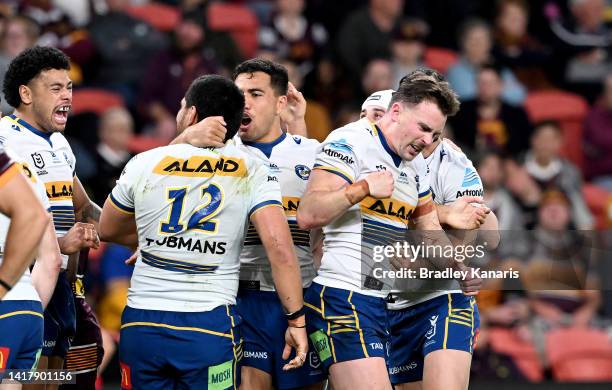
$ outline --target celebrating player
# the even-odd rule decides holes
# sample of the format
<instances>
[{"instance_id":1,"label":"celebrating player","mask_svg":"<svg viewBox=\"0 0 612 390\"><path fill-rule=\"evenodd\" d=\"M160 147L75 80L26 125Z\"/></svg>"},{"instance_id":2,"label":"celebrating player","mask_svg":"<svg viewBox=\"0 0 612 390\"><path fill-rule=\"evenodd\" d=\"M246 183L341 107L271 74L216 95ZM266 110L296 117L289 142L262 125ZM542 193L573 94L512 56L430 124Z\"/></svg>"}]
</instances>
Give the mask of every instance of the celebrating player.
<instances>
[{"instance_id":1,"label":"celebrating player","mask_svg":"<svg viewBox=\"0 0 612 390\"><path fill-rule=\"evenodd\" d=\"M387 89L389 90L384 90L375 92L368 97L363 103L361 109L360 115L360 119L366 117L370 122L374 123L384 116L388 108L394 91L391 89Z\"/></svg>"},{"instance_id":2,"label":"celebrating player","mask_svg":"<svg viewBox=\"0 0 612 390\"><path fill-rule=\"evenodd\" d=\"M223 148L205 149L183 144L173 145L140 154L130 161L104 207L101 225L101 237L118 243L140 247L140 256L134 272L122 321L120 352L123 388L164 389L176 387L223 389L237 387L236 366L243 349L240 343L240 318L234 309L239 277L239 253L248 218L253 223L270 260L273 281L289 325L286 331L283 359L289 358L291 346L296 348L296 357L285 365L285 369L297 368L305 362L307 347L299 267L282 207L278 183L266 165L239 150L231 139L238 129L242 120L244 96L230 80L217 76L204 76L195 80L187 92L177 116L177 128L181 130L208 116L221 116L227 128L226 144Z\"/></svg>"}]
</instances>

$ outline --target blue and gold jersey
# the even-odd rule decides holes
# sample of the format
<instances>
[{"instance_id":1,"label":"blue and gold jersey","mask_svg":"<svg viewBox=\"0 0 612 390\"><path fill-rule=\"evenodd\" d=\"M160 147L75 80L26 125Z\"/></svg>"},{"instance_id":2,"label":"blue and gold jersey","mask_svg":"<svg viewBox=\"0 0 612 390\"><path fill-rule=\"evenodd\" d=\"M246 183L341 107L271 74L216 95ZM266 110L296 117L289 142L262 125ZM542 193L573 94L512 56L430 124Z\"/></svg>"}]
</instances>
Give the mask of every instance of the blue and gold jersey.
<instances>
[{"instance_id":1,"label":"blue and gold jersey","mask_svg":"<svg viewBox=\"0 0 612 390\"><path fill-rule=\"evenodd\" d=\"M250 216L259 209L270 206L282 207L278 182L269 180L269 167L235 147L234 141L230 141L221 149L204 149L182 144L159 148L137 155L127 165L110 196L111 203L122 212L135 214L141 255L134 270L128 295L128 304L131 308L186 312L207 311L224 304L234 304L238 288L239 258Z\"/></svg>"},{"instance_id":2,"label":"blue and gold jersey","mask_svg":"<svg viewBox=\"0 0 612 390\"><path fill-rule=\"evenodd\" d=\"M372 278L369 271L366 247L391 244L404 238L408 227L409 220L420 202L424 203L430 200L429 185L423 183L410 163L401 159L389 146L381 130L364 118L332 132L318 150L314 168L338 175L350 184L365 178L368 174L385 170L392 173L395 183L395 188L390 198L378 199L368 196L324 228L324 251L321 266L314 281L322 285L354 291L364 294L378 296L386 296L390 287ZM423 193L418 192L423 186Z\"/></svg>"},{"instance_id":3,"label":"blue and gold jersey","mask_svg":"<svg viewBox=\"0 0 612 390\"><path fill-rule=\"evenodd\" d=\"M313 166L316 150L319 143L315 140L283 133L278 139L269 143L256 143L242 142L243 146L248 153L260 159L270 166L270 180L278 180L281 190L283 206L287 219L300 266L303 287L308 287L316 274L313 263L313 258L310 243L310 231L299 229L296 218L299 202L305 191L310 172ZM264 248L252 223L248 229L244 247L241 254L241 263L240 280L251 286L256 285L263 291L274 291L274 286L272 278L271 267ZM241 142L238 137L235 142Z\"/></svg>"},{"instance_id":4,"label":"blue and gold jersey","mask_svg":"<svg viewBox=\"0 0 612 390\"><path fill-rule=\"evenodd\" d=\"M9 115L0 119L0 141L16 153L22 162L27 164L29 170L35 173L44 186L49 202L57 237L63 237L75 223L75 216L73 202L73 181L75 169L75 157L66 138L59 132L50 133L42 131L24 120L13 115ZM66 269L68 256L62 254L62 269Z\"/></svg>"}]
</instances>

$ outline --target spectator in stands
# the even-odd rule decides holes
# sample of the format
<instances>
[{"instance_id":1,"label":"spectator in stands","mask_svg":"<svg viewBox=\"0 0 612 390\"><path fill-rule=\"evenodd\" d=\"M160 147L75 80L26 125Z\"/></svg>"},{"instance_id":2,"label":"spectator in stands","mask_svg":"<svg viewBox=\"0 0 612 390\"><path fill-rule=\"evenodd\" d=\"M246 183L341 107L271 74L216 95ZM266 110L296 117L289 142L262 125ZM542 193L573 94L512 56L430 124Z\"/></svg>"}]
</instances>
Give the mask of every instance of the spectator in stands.
<instances>
[{"instance_id":1,"label":"spectator in stands","mask_svg":"<svg viewBox=\"0 0 612 390\"><path fill-rule=\"evenodd\" d=\"M392 84L395 89L398 86L400 81L405 75L418 68L424 66L422 62L425 49L425 40L427 36L429 28L423 20L411 18L403 20L393 32L391 44L393 80Z\"/></svg>"},{"instance_id":2,"label":"spectator in stands","mask_svg":"<svg viewBox=\"0 0 612 390\"><path fill-rule=\"evenodd\" d=\"M492 38L490 26L484 21L477 19L471 19L464 24L460 34L461 57L458 62L449 68L448 73L448 79L451 84L462 100L474 99L478 92L478 75L480 67L492 61ZM522 103L526 96L526 91L509 69L504 68L501 70L502 90L502 99L507 103L518 105Z\"/></svg>"},{"instance_id":3,"label":"spectator in stands","mask_svg":"<svg viewBox=\"0 0 612 390\"><path fill-rule=\"evenodd\" d=\"M606 78L604 84L604 93L600 102L591 110L586 119L583 138L583 144L585 155L585 169L587 178L594 181L594 183L612 191L612 72Z\"/></svg>"},{"instance_id":4,"label":"spectator in stands","mask_svg":"<svg viewBox=\"0 0 612 390\"><path fill-rule=\"evenodd\" d=\"M97 66L97 73L93 83L115 91L122 95L128 106L133 107L137 88L142 76L143 64L147 63L154 54L167 46L167 40L165 36L146 23L130 16L125 11L129 4L129 0L106 0L109 10L107 14L95 17L89 28L91 40L94 44L97 55L96 61L91 64Z\"/></svg>"},{"instance_id":5,"label":"spectator in stands","mask_svg":"<svg viewBox=\"0 0 612 390\"><path fill-rule=\"evenodd\" d=\"M40 29L37 23L33 20L27 17L21 16L14 16L6 21L1 36L0 59L0 82L3 82L5 74L12 59L24 50L35 45L40 33ZM2 101L0 104L0 109L3 115L12 114L13 108L6 101L2 95Z\"/></svg>"},{"instance_id":6,"label":"spectator in stands","mask_svg":"<svg viewBox=\"0 0 612 390\"><path fill-rule=\"evenodd\" d=\"M303 0L275 0L276 9L269 24L261 26L259 32L259 50L274 52L279 59L286 59L296 64L302 75L306 75L314 70L320 59L328 55L327 51L328 35L326 29L320 24L310 22L303 14L305 4Z\"/></svg>"},{"instance_id":7,"label":"spectator in stands","mask_svg":"<svg viewBox=\"0 0 612 390\"><path fill-rule=\"evenodd\" d=\"M393 83L391 61L384 59L372 59L367 65L362 76L361 91L362 95L357 97L355 106L360 107L363 101L374 92L382 90L393 89L393 87L397 87L398 84L394 85Z\"/></svg>"},{"instance_id":8,"label":"spectator in stands","mask_svg":"<svg viewBox=\"0 0 612 390\"><path fill-rule=\"evenodd\" d=\"M359 80L368 63L375 58L389 58L391 33L398 23L403 10L404 0L369 0L369 5L352 13L347 17L338 34L337 51L341 65L349 72L349 78L355 83Z\"/></svg>"},{"instance_id":9,"label":"spectator in stands","mask_svg":"<svg viewBox=\"0 0 612 390\"><path fill-rule=\"evenodd\" d=\"M123 108L111 108L104 113L100 119L100 124L98 132L99 142L96 148L96 154L95 158L97 167L97 172L94 180L89 183L93 193L93 199L98 204L103 204L110 193L121 173L125 165L131 157L128 147L129 142L133 134L133 120L129 112Z\"/></svg>"},{"instance_id":10,"label":"spectator in stands","mask_svg":"<svg viewBox=\"0 0 612 390\"><path fill-rule=\"evenodd\" d=\"M502 73L499 67L490 64L482 65L477 74L477 94L476 99L463 102L461 109L455 117L450 118L456 141L463 146L474 151L482 151L486 149L493 149L515 158L529 147L529 137L531 133L531 125L523 108L511 105L503 101L503 86Z\"/></svg>"},{"instance_id":11,"label":"spectator in stands","mask_svg":"<svg viewBox=\"0 0 612 390\"><path fill-rule=\"evenodd\" d=\"M571 208L571 217L570 221L575 228L588 230L593 228L593 218L586 204L582 194L582 179L579 170L569 161L561 156L560 152L563 141L562 131L556 122L548 121L537 125L531 138L531 147L527 154L521 167L506 166L510 171L508 180L506 184L518 199L527 213L533 214L534 208L541 204L542 194L551 189L559 189L569 201Z\"/></svg>"},{"instance_id":12,"label":"spectator in stands","mask_svg":"<svg viewBox=\"0 0 612 390\"><path fill-rule=\"evenodd\" d=\"M549 59L549 50L528 34L529 12L526 0L502 0L498 6L494 33L495 43L493 50L493 55L499 63L510 68L521 82L531 89L541 88L551 86L543 69Z\"/></svg>"},{"instance_id":13,"label":"spectator in stands","mask_svg":"<svg viewBox=\"0 0 612 390\"><path fill-rule=\"evenodd\" d=\"M598 279L595 274L596 269L592 263L591 246L579 232L571 230L571 218L572 208L570 199L562 192L557 190L544 191L538 211L537 226L529 241L532 247L526 271L522 276L528 290L533 311L550 326L589 326L595 316L601 302Z\"/></svg>"},{"instance_id":14,"label":"spectator in stands","mask_svg":"<svg viewBox=\"0 0 612 390\"><path fill-rule=\"evenodd\" d=\"M204 16L199 10L183 14L182 19L175 29L173 43L169 49L162 51L152 58L147 67L142 80L138 101L139 111L145 120L152 128L152 132L155 137L168 141L175 137L176 127L176 121L175 117L180 108L180 102L191 82L197 77L204 74L216 73L218 68L214 54L211 50L206 50L206 34L204 26Z\"/></svg>"},{"instance_id":15,"label":"spectator in stands","mask_svg":"<svg viewBox=\"0 0 612 390\"><path fill-rule=\"evenodd\" d=\"M606 75L612 71L612 29L605 24L605 0L569 0L571 18L567 20L562 20L557 12L549 12L551 30L556 39L557 62L565 64L564 77L568 87L583 95L592 102L598 94L601 81Z\"/></svg>"},{"instance_id":16,"label":"spectator in stands","mask_svg":"<svg viewBox=\"0 0 612 390\"><path fill-rule=\"evenodd\" d=\"M522 229L524 225L519 207L514 200L510 192L504 187L505 177L503 166L503 159L501 155L495 152L489 151L483 154L478 160L477 165L477 170L482 182L484 190L484 194L483 198L486 205L494 212L498 219L499 227L499 231L507 231L511 230Z\"/></svg>"}]
</instances>

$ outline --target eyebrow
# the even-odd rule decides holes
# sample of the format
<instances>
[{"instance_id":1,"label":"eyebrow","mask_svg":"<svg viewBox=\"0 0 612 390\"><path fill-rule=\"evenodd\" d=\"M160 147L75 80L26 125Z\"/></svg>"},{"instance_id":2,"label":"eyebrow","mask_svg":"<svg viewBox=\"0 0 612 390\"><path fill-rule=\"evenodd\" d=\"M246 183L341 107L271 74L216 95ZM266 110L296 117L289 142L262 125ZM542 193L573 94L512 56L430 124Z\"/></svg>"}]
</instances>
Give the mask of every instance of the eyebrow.
<instances>
[{"instance_id":1,"label":"eyebrow","mask_svg":"<svg viewBox=\"0 0 612 390\"><path fill-rule=\"evenodd\" d=\"M418 124L422 129L423 131L428 132L433 132L433 129L428 125L427 124L422 122L418 122Z\"/></svg>"},{"instance_id":2,"label":"eyebrow","mask_svg":"<svg viewBox=\"0 0 612 390\"><path fill-rule=\"evenodd\" d=\"M260 92L264 93L264 91L262 89L258 88L251 88L246 91L250 93L256 92Z\"/></svg>"}]
</instances>

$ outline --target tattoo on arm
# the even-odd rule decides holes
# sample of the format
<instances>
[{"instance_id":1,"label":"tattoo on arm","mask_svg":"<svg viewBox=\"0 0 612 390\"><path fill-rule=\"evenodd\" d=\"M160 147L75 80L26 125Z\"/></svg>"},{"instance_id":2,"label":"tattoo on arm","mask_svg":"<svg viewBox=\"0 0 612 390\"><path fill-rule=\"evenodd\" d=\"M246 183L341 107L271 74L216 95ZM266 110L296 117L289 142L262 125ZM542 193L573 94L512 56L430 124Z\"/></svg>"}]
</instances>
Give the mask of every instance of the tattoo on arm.
<instances>
[{"instance_id":1,"label":"tattoo on arm","mask_svg":"<svg viewBox=\"0 0 612 390\"><path fill-rule=\"evenodd\" d=\"M96 204L92 201L86 206L85 206L81 212L81 222L90 223L93 221L99 222L101 213L101 208Z\"/></svg>"}]
</instances>

